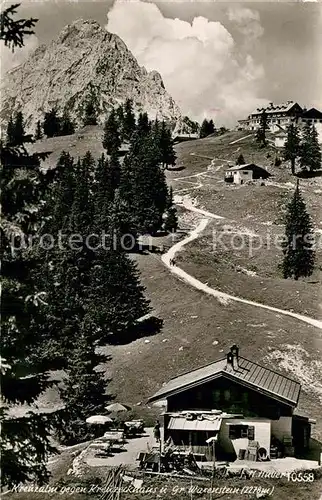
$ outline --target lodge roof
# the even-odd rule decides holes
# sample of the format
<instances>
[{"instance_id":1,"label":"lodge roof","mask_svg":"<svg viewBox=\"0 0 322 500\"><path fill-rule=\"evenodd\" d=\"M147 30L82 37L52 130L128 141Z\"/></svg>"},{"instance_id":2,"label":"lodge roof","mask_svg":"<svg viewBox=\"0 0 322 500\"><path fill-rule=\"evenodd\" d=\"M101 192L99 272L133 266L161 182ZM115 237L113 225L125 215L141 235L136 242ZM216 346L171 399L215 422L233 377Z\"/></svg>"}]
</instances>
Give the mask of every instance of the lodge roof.
<instances>
[{"instance_id":1,"label":"lodge roof","mask_svg":"<svg viewBox=\"0 0 322 500\"><path fill-rule=\"evenodd\" d=\"M315 108L310 108L309 110L305 110L302 114L302 118L322 119L322 112L320 111Z\"/></svg>"},{"instance_id":2,"label":"lodge roof","mask_svg":"<svg viewBox=\"0 0 322 500\"><path fill-rule=\"evenodd\" d=\"M247 164L237 165L229 167L227 170L227 171L246 170L257 170L259 169L266 173L270 175L266 169L253 163L249 163Z\"/></svg>"},{"instance_id":3,"label":"lodge roof","mask_svg":"<svg viewBox=\"0 0 322 500\"><path fill-rule=\"evenodd\" d=\"M262 113L264 111L268 114L283 112L284 113L290 111L296 104L302 109L296 102L292 101L287 101L286 103L282 103L277 105L271 103L267 106L266 107L258 108L251 113L251 115L258 115Z\"/></svg>"},{"instance_id":4,"label":"lodge roof","mask_svg":"<svg viewBox=\"0 0 322 500\"><path fill-rule=\"evenodd\" d=\"M237 368L228 363L226 357L202 367L174 378L166 384L149 399L150 402L165 398L187 390L220 377L224 377L247 387L251 388L272 398L280 401L293 407L297 405L301 388L300 383L269 368L260 365L243 357L239 356Z\"/></svg>"}]
</instances>

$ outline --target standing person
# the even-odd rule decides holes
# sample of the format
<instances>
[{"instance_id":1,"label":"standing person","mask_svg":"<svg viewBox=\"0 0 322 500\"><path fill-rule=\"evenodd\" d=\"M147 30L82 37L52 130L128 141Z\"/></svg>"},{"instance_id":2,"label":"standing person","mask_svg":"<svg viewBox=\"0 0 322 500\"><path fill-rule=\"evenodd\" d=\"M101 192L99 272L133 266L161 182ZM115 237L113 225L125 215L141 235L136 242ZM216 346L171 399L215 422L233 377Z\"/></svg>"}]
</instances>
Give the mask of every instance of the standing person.
<instances>
[{"instance_id":1,"label":"standing person","mask_svg":"<svg viewBox=\"0 0 322 500\"><path fill-rule=\"evenodd\" d=\"M161 442L160 441L160 435L161 437L160 428L160 424L158 420L157 419L154 427L154 437L157 443Z\"/></svg>"}]
</instances>

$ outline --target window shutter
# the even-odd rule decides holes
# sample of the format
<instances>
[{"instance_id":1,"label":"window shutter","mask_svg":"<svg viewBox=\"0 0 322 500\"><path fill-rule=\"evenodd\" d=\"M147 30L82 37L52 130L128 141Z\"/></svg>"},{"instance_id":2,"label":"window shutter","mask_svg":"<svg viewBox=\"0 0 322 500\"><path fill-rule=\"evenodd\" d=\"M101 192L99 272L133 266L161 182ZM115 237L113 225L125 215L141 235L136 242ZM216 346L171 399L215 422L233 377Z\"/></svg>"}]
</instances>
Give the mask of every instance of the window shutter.
<instances>
[{"instance_id":1,"label":"window shutter","mask_svg":"<svg viewBox=\"0 0 322 500\"><path fill-rule=\"evenodd\" d=\"M248 439L250 440L254 440L255 438L255 427L253 426L249 426L248 429Z\"/></svg>"},{"instance_id":2,"label":"window shutter","mask_svg":"<svg viewBox=\"0 0 322 500\"><path fill-rule=\"evenodd\" d=\"M236 426L232 425L230 425L229 428L229 438L232 439L236 439Z\"/></svg>"}]
</instances>

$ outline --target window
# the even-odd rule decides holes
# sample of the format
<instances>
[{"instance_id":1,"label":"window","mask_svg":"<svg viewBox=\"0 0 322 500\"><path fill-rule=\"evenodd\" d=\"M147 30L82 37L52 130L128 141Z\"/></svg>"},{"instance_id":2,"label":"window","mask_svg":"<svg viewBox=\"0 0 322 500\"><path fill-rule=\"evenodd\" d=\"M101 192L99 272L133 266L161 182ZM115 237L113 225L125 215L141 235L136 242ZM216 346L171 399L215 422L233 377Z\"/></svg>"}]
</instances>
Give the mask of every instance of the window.
<instances>
[{"instance_id":1,"label":"window","mask_svg":"<svg viewBox=\"0 0 322 500\"><path fill-rule=\"evenodd\" d=\"M228 389L224 391L224 399L225 401L229 401L230 399L230 390Z\"/></svg>"},{"instance_id":2,"label":"window","mask_svg":"<svg viewBox=\"0 0 322 500\"><path fill-rule=\"evenodd\" d=\"M229 425L229 438L233 440L234 439L246 438L250 440L254 440L255 438L255 428L254 426L244 425Z\"/></svg>"},{"instance_id":3,"label":"window","mask_svg":"<svg viewBox=\"0 0 322 500\"><path fill-rule=\"evenodd\" d=\"M220 400L220 391L221 390L217 389L213 391L213 400L215 404L219 402Z\"/></svg>"},{"instance_id":4,"label":"window","mask_svg":"<svg viewBox=\"0 0 322 500\"><path fill-rule=\"evenodd\" d=\"M248 175L248 172L247 171L243 171L243 175Z\"/></svg>"}]
</instances>

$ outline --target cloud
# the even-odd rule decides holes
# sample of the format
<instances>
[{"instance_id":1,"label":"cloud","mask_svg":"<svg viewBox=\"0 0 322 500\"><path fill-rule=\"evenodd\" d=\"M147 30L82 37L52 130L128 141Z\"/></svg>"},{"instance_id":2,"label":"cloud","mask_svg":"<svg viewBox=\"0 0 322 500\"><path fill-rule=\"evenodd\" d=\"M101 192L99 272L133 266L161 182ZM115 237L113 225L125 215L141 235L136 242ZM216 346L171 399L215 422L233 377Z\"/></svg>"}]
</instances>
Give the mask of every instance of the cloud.
<instances>
[{"instance_id":1,"label":"cloud","mask_svg":"<svg viewBox=\"0 0 322 500\"><path fill-rule=\"evenodd\" d=\"M249 53L238 53L235 42L231 34L220 22L210 21L204 17L195 17L191 23L177 19L165 18L155 4L146 3L139 0L131 1L117 0L108 14L107 30L120 36L137 59L140 65L145 66L149 71L154 69L160 72L167 89L185 114L200 121L206 116L215 118L217 124L233 125L237 119L242 117L264 101L256 97L258 85L264 75L263 67L256 64ZM239 27L255 34L255 22L258 36L260 36L259 21L256 12L246 9L237 9L231 14Z\"/></svg>"},{"instance_id":2,"label":"cloud","mask_svg":"<svg viewBox=\"0 0 322 500\"><path fill-rule=\"evenodd\" d=\"M5 46L2 40L0 46L1 68L1 79L6 72L21 64L25 62L31 53L37 48L39 44L37 36L33 35L25 37L24 41L24 45L22 48L16 47L13 53L12 50Z\"/></svg>"},{"instance_id":3,"label":"cloud","mask_svg":"<svg viewBox=\"0 0 322 500\"><path fill-rule=\"evenodd\" d=\"M258 12L250 9L238 6L228 8L227 14L229 20L235 23L237 27L241 34L245 36L245 45L250 46L254 41L262 36L264 32L264 30L260 23L260 18Z\"/></svg>"}]
</instances>

